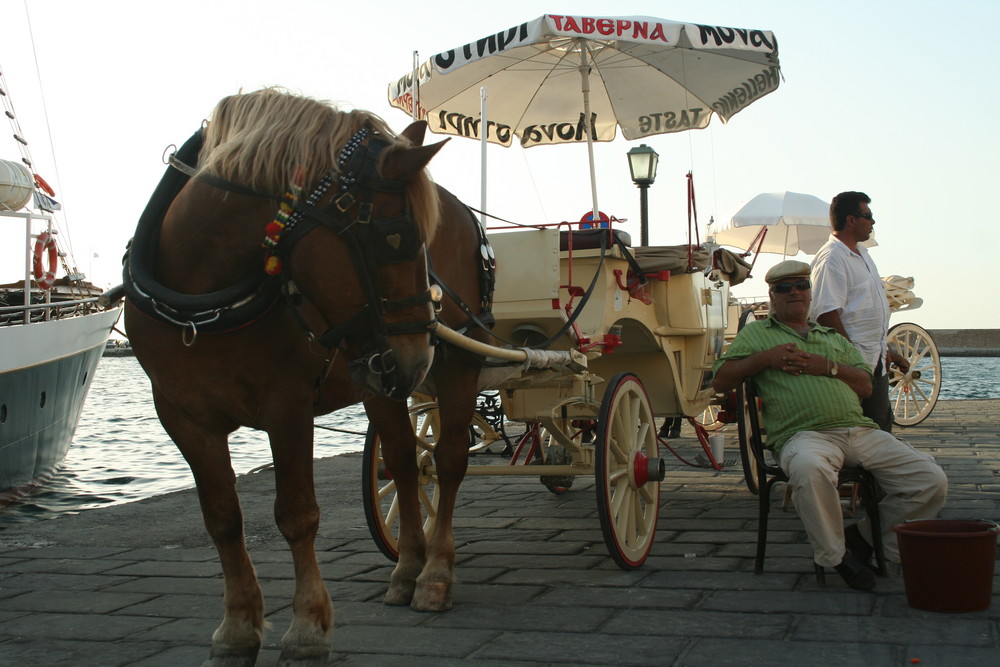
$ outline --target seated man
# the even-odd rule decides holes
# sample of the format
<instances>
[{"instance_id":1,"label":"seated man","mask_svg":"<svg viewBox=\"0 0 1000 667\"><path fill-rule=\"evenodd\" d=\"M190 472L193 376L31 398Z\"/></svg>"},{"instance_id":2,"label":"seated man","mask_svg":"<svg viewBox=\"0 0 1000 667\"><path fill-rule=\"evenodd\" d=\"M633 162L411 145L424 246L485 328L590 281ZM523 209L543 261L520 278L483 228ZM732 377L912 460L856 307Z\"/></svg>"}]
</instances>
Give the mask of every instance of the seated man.
<instances>
[{"instance_id":1,"label":"seated man","mask_svg":"<svg viewBox=\"0 0 1000 667\"><path fill-rule=\"evenodd\" d=\"M932 458L882 430L861 412L860 399L872 392L872 373L852 344L834 330L807 320L811 300L810 265L790 259L770 269L764 279L769 285L770 317L747 324L715 365L714 389L727 392L749 377L764 404L768 441L784 471L788 474L795 504L813 548L816 564L835 568L849 586L865 591L875 587L875 576L868 562L873 552L867 520L844 530L837 479L840 467L858 464L873 474L886 494L880 505L886 559L898 563L899 556L893 525L907 520L936 517L948 492L946 475Z\"/></svg>"}]
</instances>

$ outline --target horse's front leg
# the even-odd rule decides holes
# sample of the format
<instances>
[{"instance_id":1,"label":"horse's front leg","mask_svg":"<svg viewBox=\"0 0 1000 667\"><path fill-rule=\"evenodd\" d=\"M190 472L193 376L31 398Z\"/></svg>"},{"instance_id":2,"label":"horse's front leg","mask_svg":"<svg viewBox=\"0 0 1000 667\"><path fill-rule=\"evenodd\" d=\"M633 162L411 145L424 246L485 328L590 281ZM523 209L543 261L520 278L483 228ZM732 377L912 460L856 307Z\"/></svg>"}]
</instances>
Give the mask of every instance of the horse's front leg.
<instances>
[{"instance_id":1,"label":"horse's front leg","mask_svg":"<svg viewBox=\"0 0 1000 667\"><path fill-rule=\"evenodd\" d=\"M311 413L289 418L285 424L269 431L269 436L275 468L276 496L274 509L276 522L292 553L295 575L292 622L282 641L282 650L278 665L323 665L331 649L334 614L332 602L321 575L315 552L315 539L318 531L320 515L314 488L313 465L313 426Z\"/></svg>"},{"instance_id":2,"label":"horse's front leg","mask_svg":"<svg viewBox=\"0 0 1000 667\"><path fill-rule=\"evenodd\" d=\"M204 524L218 551L224 577L224 619L213 634L210 658L203 664L208 667L248 667L254 664L263 639L264 623L264 608L263 595L244 541L243 520L228 449L227 434L210 433L194 424L180 411L171 406L154 392L154 400L161 422L189 464L196 483Z\"/></svg>"},{"instance_id":3,"label":"horse's front leg","mask_svg":"<svg viewBox=\"0 0 1000 667\"><path fill-rule=\"evenodd\" d=\"M411 606L416 611L442 611L452 608L452 584L454 579L455 547L453 519L458 490L467 470L469 443L469 427L475 407L475 395L474 385L464 392L458 389L460 383L454 380L454 384L443 385L439 382L438 386L450 386L447 395L438 396L440 435L434 451L434 457L438 488L438 503L436 520L428 541L426 551L426 562L418 578Z\"/></svg>"},{"instance_id":4,"label":"horse's front leg","mask_svg":"<svg viewBox=\"0 0 1000 667\"><path fill-rule=\"evenodd\" d=\"M409 418L407 404L380 397L365 400L366 413L379 434L383 461L393 478L399 509L399 533L397 538L398 560L390 578L390 584L384 599L385 604L398 605L409 605L413 597L417 579L425 565L425 544L418 492L418 476L415 433Z\"/></svg>"}]
</instances>

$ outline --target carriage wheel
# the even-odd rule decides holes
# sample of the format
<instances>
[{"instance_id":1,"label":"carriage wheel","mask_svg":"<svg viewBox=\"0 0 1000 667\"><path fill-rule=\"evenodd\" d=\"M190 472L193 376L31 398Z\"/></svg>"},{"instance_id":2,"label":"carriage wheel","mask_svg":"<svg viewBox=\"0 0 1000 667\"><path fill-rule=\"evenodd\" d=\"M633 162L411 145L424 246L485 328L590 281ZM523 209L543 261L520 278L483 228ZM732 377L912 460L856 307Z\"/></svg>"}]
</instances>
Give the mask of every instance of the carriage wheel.
<instances>
[{"instance_id":1,"label":"carriage wheel","mask_svg":"<svg viewBox=\"0 0 1000 667\"><path fill-rule=\"evenodd\" d=\"M394 481L382 459L380 439L373 426L369 425L366 438L362 472L364 509L369 530L379 550L390 560L398 561L399 502ZM439 499L439 491L436 475L425 472L432 467L436 434L439 428L438 409L436 403L416 403L410 407L410 415L417 441L418 496L424 521L423 528L425 535L429 536L434 527Z\"/></svg>"},{"instance_id":2,"label":"carriage wheel","mask_svg":"<svg viewBox=\"0 0 1000 667\"><path fill-rule=\"evenodd\" d=\"M920 423L929 415L937 401L941 385L941 367L939 354L934 340L926 330L912 323L900 323L889 329L888 342L890 348L906 358L910 365L909 371L903 375L898 368L890 367L889 390L889 397L893 412L893 420L896 425L911 426Z\"/></svg>"},{"instance_id":3,"label":"carriage wheel","mask_svg":"<svg viewBox=\"0 0 1000 667\"><path fill-rule=\"evenodd\" d=\"M694 418L696 422L702 426L706 431L715 431L726 426L726 423L718 421L718 416L722 409L722 406L711 402L700 415Z\"/></svg>"},{"instance_id":4,"label":"carriage wheel","mask_svg":"<svg viewBox=\"0 0 1000 667\"><path fill-rule=\"evenodd\" d=\"M759 494L758 462L751 449L751 438L753 425L750 419L746 393L744 384L740 383L736 390L736 401L738 408L738 425L739 445L742 467L746 484L751 493L755 495Z\"/></svg>"},{"instance_id":5,"label":"carriage wheel","mask_svg":"<svg viewBox=\"0 0 1000 667\"><path fill-rule=\"evenodd\" d=\"M659 458L656 431L649 399L639 379L631 373L621 373L610 381L601 405L595 442L595 466L598 512L605 541L611 556L622 569L634 569L643 564L652 546L658 515L660 482L664 477L665 463Z\"/></svg>"}]
</instances>

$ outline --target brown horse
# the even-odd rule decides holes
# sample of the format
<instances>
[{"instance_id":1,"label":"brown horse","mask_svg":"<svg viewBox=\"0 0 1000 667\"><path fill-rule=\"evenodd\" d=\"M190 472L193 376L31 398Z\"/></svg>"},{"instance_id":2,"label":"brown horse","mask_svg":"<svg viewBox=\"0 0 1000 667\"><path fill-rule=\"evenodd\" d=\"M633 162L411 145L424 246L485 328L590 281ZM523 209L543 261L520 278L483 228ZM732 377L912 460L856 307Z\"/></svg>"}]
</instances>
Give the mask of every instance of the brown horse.
<instances>
[{"instance_id":1,"label":"brown horse","mask_svg":"<svg viewBox=\"0 0 1000 667\"><path fill-rule=\"evenodd\" d=\"M295 574L292 624L284 636L281 664L321 664L331 647L333 610L313 549L320 513L313 485L313 418L363 400L377 433L402 506L398 560L385 601L427 611L448 609L455 560L451 515L467 462L468 427L475 406L479 361L459 350L432 348L434 316L455 328L469 324L470 316L488 313L492 274L481 270L484 235L468 209L430 181L424 168L442 145L422 147L425 126L418 122L396 137L379 118L362 111L341 112L324 103L272 89L222 99L207 126L178 151L142 217L125 262L126 326L137 358L150 378L158 417L193 470L205 526L218 551L224 575L224 619L214 634L209 665L253 665L264 635L264 600L244 539L242 517L228 447L228 435L242 425L268 432L276 482L275 519L292 552ZM429 372L441 405L442 429L435 456L442 493L436 527L425 541L419 512L415 439L404 400ZM428 263L449 296L436 305L428 281Z\"/></svg>"}]
</instances>

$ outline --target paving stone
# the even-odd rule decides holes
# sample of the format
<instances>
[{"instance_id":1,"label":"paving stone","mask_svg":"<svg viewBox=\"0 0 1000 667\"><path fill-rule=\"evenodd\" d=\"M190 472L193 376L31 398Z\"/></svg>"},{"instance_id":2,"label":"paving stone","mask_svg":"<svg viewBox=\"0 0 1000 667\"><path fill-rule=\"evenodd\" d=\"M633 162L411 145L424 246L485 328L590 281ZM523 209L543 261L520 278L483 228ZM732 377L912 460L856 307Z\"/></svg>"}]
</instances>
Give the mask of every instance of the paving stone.
<instances>
[{"instance_id":1,"label":"paving stone","mask_svg":"<svg viewBox=\"0 0 1000 667\"><path fill-rule=\"evenodd\" d=\"M563 664L578 665L582 660L599 665L630 665L671 664L677 657L687 642L682 639L650 636L646 634L627 635L563 632L504 632L500 637L475 653L472 658L518 661L538 661L547 665Z\"/></svg>"}]
</instances>

